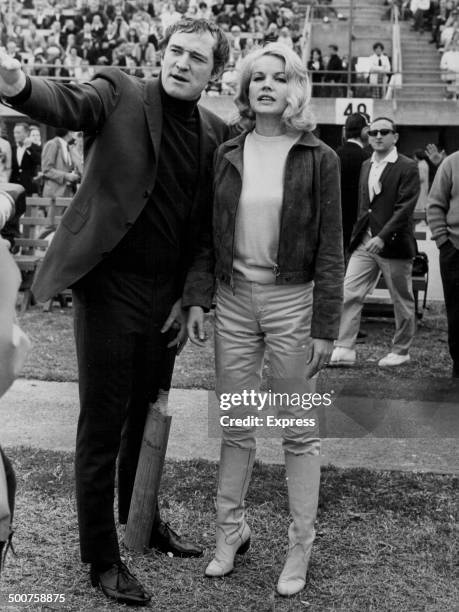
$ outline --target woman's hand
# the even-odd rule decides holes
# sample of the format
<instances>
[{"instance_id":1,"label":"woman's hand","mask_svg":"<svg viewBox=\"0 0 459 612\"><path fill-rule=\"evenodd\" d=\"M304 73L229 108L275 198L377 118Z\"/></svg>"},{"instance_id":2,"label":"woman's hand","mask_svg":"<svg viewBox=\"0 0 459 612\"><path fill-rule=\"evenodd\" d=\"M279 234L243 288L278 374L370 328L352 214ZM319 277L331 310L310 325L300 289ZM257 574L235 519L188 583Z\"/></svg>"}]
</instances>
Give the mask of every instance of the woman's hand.
<instances>
[{"instance_id":1,"label":"woman's hand","mask_svg":"<svg viewBox=\"0 0 459 612\"><path fill-rule=\"evenodd\" d=\"M313 338L312 341L312 345L309 359L307 362L308 368L309 366L308 378L311 378L328 364L332 353L334 344L333 340Z\"/></svg>"},{"instance_id":2,"label":"woman's hand","mask_svg":"<svg viewBox=\"0 0 459 612\"><path fill-rule=\"evenodd\" d=\"M204 330L204 312L201 306L193 306L189 308L188 315L187 328L188 336L191 342L196 345L202 347L203 343L207 339Z\"/></svg>"}]
</instances>

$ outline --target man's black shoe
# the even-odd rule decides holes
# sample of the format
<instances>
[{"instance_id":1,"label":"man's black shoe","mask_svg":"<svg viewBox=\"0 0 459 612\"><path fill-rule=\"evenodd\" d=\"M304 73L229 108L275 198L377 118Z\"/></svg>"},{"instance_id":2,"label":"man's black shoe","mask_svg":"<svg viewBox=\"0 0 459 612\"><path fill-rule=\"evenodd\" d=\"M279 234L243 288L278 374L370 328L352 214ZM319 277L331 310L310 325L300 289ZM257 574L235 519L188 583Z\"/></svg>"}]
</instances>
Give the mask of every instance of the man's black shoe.
<instances>
[{"instance_id":1,"label":"man's black shoe","mask_svg":"<svg viewBox=\"0 0 459 612\"><path fill-rule=\"evenodd\" d=\"M93 565L91 565L90 576L92 586L100 588L106 597L128 605L141 606L148 604L151 598L138 581L123 563L119 562L118 564L114 564L104 571L100 571Z\"/></svg>"},{"instance_id":2,"label":"man's black shoe","mask_svg":"<svg viewBox=\"0 0 459 612\"><path fill-rule=\"evenodd\" d=\"M185 539L172 530L169 524L161 520L154 523L149 545L150 548L154 548L166 554L171 553L175 556L184 558L191 557L199 557L203 555L203 549L195 543Z\"/></svg>"}]
</instances>

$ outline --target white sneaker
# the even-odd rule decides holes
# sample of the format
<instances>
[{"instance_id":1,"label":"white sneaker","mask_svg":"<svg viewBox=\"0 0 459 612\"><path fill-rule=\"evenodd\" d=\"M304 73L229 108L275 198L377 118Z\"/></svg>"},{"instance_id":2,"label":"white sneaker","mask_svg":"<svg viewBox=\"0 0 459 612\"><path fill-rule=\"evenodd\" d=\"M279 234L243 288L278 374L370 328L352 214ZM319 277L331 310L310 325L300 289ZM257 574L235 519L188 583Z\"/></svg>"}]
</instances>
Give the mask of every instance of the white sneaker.
<instances>
[{"instance_id":1,"label":"white sneaker","mask_svg":"<svg viewBox=\"0 0 459 612\"><path fill-rule=\"evenodd\" d=\"M340 366L345 367L354 365L356 361L356 350L343 347L338 347L340 346L334 348L329 364L331 366Z\"/></svg>"},{"instance_id":2,"label":"white sneaker","mask_svg":"<svg viewBox=\"0 0 459 612\"><path fill-rule=\"evenodd\" d=\"M393 367L402 365L410 361L410 355L407 354L403 355L390 352L378 362L378 366L383 367Z\"/></svg>"}]
</instances>

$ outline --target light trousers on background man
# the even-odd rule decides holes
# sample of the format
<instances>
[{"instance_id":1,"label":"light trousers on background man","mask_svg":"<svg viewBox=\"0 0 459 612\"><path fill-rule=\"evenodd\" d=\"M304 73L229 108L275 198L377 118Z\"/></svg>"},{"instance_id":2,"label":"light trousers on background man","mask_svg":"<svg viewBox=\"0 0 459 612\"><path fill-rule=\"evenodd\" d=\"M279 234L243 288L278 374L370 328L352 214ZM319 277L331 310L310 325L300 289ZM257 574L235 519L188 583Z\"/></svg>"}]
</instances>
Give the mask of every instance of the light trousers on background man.
<instances>
[{"instance_id":1,"label":"light trousers on background man","mask_svg":"<svg viewBox=\"0 0 459 612\"><path fill-rule=\"evenodd\" d=\"M415 304L412 286L412 259L394 259L384 258L376 254L369 253L363 246L359 246L352 254L347 267L344 283L344 300L338 340L336 342L337 346L353 349L355 345L360 326L361 313L365 299L375 285L380 270L383 276L393 304L395 321L395 333L392 340L392 352L401 355L407 354L415 333Z\"/></svg>"},{"instance_id":2,"label":"light trousers on background man","mask_svg":"<svg viewBox=\"0 0 459 612\"><path fill-rule=\"evenodd\" d=\"M240 393L245 390L259 392L260 388L265 350L268 352L271 370L270 388L271 392L297 393L315 393L316 379L307 380L307 363L311 346L310 330L312 313L312 283L297 285L256 284L236 275L233 291L227 284L220 283L218 287L215 326L216 389L218 396L222 393ZM295 426L282 429L284 451L293 454L320 454L317 411L313 408L309 409L284 404L279 411L279 416L298 419L315 419L316 427ZM252 449L256 447L255 427L222 427L223 444L244 449ZM224 413L229 417L241 415L241 410L231 408ZM250 413L263 418L264 412L255 411Z\"/></svg>"}]
</instances>

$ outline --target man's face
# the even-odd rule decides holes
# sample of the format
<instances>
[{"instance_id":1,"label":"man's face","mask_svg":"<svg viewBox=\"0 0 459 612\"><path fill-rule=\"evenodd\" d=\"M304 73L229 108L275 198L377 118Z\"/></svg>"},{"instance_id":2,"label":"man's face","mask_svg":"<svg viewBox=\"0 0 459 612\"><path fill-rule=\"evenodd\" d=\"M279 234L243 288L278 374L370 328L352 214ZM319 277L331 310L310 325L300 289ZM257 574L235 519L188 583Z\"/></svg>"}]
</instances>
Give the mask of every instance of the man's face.
<instances>
[{"instance_id":1,"label":"man's face","mask_svg":"<svg viewBox=\"0 0 459 612\"><path fill-rule=\"evenodd\" d=\"M14 139L17 145L22 145L27 135L25 128L21 125L16 125L18 126L15 126L13 131Z\"/></svg>"},{"instance_id":2,"label":"man's face","mask_svg":"<svg viewBox=\"0 0 459 612\"><path fill-rule=\"evenodd\" d=\"M394 147L398 140L398 134L393 131L393 126L389 120L381 119L372 123L369 130L369 143L374 151L382 154L386 154ZM372 134L378 132L374 135Z\"/></svg>"},{"instance_id":3,"label":"man's face","mask_svg":"<svg viewBox=\"0 0 459 612\"><path fill-rule=\"evenodd\" d=\"M215 44L215 38L208 32L202 33L194 33L176 32L171 37L165 50L162 62L161 79L162 84L167 94L178 99L191 100L198 98L207 85L211 78L214 65L213 58L213 48Z\"/></svg>"}]
</instances>

